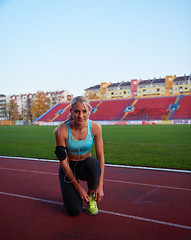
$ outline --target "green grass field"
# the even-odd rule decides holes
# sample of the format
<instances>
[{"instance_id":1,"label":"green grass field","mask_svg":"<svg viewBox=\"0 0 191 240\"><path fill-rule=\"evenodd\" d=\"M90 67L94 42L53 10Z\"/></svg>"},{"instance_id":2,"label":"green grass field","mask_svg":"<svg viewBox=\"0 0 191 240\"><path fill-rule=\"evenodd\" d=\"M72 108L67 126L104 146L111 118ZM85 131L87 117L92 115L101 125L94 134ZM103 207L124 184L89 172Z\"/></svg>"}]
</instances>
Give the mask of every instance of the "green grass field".
<instances>
[{"instance_id":1,"label":"green grass field","mask_svg":"<svg viewBox=\"0 0 191 240\"><path fill-rule=\"evenodd\" d=\"M137 166L145 166L169 168L184 169L191 170L191 126L187 125L156 125L132 126L102 126L103 132L105 159L106 163L115 164L119 164ZM7 156L17 156L48 159L56 159L54 152L55 147L54 132L55 126L0 126L0 155ZM95 156L95 150L93 146L92 155Z\"/></svg>"}]
</instances>

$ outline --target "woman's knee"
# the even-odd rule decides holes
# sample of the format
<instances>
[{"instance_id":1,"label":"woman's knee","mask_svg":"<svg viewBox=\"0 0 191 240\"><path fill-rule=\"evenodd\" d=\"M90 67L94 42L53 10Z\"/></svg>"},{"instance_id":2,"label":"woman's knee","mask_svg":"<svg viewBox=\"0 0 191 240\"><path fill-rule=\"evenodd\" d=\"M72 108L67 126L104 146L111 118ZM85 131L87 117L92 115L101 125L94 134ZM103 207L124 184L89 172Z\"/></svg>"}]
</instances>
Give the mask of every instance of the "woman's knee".
<instances>
[{"instance_id":1,"label":"woman's knee","mask_svg":"<svg viewBox=\"0 0 191 240\"><path fill-rule=\"evenodd\" d=\"M78 208L74 206L73 207L69 207L65 205L64 206L67 214L71 216L77 216L81 213L82 209L83 208Z\"/></svg>"},{"instance_id":2,"label":"woman's knee","mask_svg":"<svg viewBox=\"0 0 191 240\"><path fill-rule=\"evenodd\" d=\"M90 157L87 160L88 168L87 175L87 179L88 189L95 190L98 184L101 173L101 170L99 162L96 158Z\"/></svg>"},{"instance_id":3,"label":"woman's knee","mask_svg":"<svg viewBox=\"0 0 191 240\"><path fill-rule=\"evenodd\" d=\"M100 175L101 174L101 170L99 162L96 158L92 157L89 157L86 159L87 163L90 173L91 171L93 176L94 174L98 175L96 174Z\"/></svg>"}]
</instances>

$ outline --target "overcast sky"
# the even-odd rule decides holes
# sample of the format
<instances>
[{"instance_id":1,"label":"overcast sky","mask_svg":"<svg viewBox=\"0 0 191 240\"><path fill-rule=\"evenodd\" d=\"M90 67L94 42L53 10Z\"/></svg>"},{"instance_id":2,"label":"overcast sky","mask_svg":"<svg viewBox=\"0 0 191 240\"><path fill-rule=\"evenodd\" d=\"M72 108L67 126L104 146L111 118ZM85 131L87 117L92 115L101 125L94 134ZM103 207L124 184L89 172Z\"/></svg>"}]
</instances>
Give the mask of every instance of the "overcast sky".
<instances>
[{"instance_id":1,"label":"overcast sky","mask_svg":"<svg viewBox=\"0 0 191 240\"><path fill-rule=\"evenodd\" d=\"M113 82L129 81L133 79L149 79L173 75L181 76L191 74L191 0L185 0L72 0L0 0L0 79L1 83L0 94L7 94L34 93L40 90L45 91L53 91L65 89L71 92L74 96L82 94L86 88L105 82Z\"/></svg>"}]
</instances>

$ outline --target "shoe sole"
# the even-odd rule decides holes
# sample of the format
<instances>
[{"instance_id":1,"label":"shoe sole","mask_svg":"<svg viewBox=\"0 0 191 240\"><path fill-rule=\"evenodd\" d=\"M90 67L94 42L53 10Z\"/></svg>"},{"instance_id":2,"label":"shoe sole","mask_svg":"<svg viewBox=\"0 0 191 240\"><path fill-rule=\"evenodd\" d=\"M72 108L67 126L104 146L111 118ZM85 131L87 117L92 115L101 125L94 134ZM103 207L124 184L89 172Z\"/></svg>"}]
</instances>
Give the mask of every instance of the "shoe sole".
<instances>
[{"instance_id":1,"label":"shoe sole","mask_svg":"<svg viewBox=\"0 0 191 240\"><path fill-rule=\"evenodd\" d=\"M91 213L87 211L89 210L86 211L88 215L97 215L99 213L99 209L96 213Z\"/></svg>"}]
</instances>

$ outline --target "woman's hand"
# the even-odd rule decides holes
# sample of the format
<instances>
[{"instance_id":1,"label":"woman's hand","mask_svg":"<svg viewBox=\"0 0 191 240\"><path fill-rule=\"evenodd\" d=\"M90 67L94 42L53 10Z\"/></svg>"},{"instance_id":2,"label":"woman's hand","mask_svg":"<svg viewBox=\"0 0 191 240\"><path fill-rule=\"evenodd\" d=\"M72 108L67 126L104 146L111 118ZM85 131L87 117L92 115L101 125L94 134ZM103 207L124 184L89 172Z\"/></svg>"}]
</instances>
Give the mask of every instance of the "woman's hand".
<instances>
[{"instance_id":1,"label":"woman's hand","mask_svg":"<svg viewBox=\"0 0 191 240\"><path fill-rule=\"evenodd\" d=\"M79 185L77 190L79 194L83 201L88 202L89 202L89 198L90 199L88 194L85 190L84 188Z\"/></svg>"},{"instance_id":2,"label":"woman's hand","mask_svg":"<svg viewBox=\"0 0 191 240\"><path fill-rule=\"evenodd\" d=\"M101 201L104 195L103 188L103 186L98 185L96 190L95 193L95 200L97 201Z\"/></svg>"}]
</instances>

